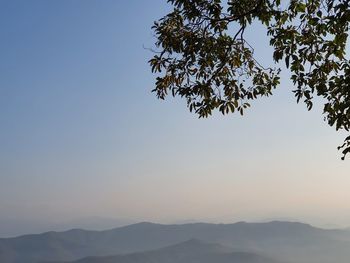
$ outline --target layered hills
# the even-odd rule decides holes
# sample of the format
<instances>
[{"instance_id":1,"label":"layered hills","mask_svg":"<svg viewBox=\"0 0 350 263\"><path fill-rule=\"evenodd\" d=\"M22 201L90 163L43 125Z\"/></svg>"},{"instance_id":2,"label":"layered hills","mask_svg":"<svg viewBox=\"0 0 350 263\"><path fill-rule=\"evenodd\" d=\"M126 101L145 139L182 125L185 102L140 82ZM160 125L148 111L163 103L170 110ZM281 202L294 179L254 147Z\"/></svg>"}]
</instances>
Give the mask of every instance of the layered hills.
<instances>
[{"instance_id":1,"label":"layered hills","mask_svg":"<svg viewBox=\"0 0 350 263\"><path fill-rule=\"evenodd\" d=\"M275 221L267 223L249 223L241 222L233 224L212 224L200 223L177 225L167 225L148 223L141 223L103 231L91 231L76 229L63 232L50 232L39 234L0 239L0 263L34 263L46 261L72 261L82 259L90 256L99 257L127 254L133 254L137 252L151 251L181 243L191 239L197 239L205 243L213 243L232 248L237 252L247 252L265 256L284 262L307 263L348 263L350 256L350 231L340 230L326 230L313 227L307 224Z\"/></svg>"}]
</instances>

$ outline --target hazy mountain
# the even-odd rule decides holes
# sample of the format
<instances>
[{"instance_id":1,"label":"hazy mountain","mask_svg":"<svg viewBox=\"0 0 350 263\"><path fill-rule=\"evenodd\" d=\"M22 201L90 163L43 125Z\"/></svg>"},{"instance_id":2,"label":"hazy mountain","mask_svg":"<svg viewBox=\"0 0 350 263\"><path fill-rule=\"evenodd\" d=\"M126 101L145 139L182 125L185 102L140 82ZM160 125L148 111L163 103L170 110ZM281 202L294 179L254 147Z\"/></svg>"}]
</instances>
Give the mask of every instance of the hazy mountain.
<instances>
[{"instance_id":1,"label":"hazy mountain","mask_svg":"<svg viewBox=\"0 0 350 263\"><path fill-rule=\"evenodd\" d=\"M247 223L242 222L233 224L208 224L202 223L178 225L166 225L147 223L141 223L104 231L89 231L76 229L64 232L51 232L35 235L29 235L12 238L0 239L0 263L30 263L47 260L65 261L74 260L89 256L101 256L123 254L157 249L166 246L183 242L192 238L199 239L211 243L216 243L235 248L239 251L253 251L259 254L267 255L282 261L316 263L348 263L350 256L350 235L348 231L318 229L305 224L284 222L256 223Z\"/></svg>"},{"instance_id":2,"label":"hazy mountain","mask_svg":"<svg viewBox=\"0 0 350 263\"><path fill-rule=\"evenodd\" d=\"M89 217L85 217L74 219L68 221L62 222L63 221L57 222L51 219L36 219L10 218L0 217L0 238L8 237L12 237L20 235L50 231L61 231L78 227L85 229L101 230L124 226L134 223L136 221L127 219L119 218Z\"/></svg>"},{"instance_id":3,"label":"hazy mountain","mask_svg":"<svg viewBox=\"0 0 350 263\"><path fill-rule=\"evenodd\" d=\"M70 262L72 263L150 263L280 263L280 262L264 256L253 253L245 252L237 252L230 248L217 244L210 244L194 239L182 243L156 250L147 252L142 252L124 255L120 255L103 257L88 257L75 261ZM57 263L64 263L62 262L54 262Z\"/></svg>"}]
</instances>

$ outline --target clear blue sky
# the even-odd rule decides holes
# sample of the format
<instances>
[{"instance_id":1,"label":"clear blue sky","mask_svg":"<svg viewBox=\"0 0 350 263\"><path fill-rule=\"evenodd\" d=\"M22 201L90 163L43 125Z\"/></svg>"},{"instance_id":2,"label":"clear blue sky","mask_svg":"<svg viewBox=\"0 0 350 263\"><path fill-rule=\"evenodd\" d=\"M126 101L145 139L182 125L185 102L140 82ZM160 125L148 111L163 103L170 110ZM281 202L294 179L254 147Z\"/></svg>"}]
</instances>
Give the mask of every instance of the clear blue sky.
<instances>
[{"instance_id":1,"label":"clear blue sky","mask_svg":"<svg viewBox=\"0 0 350 263\"><path fill-rule=\"evenodd\" d=\"M183 101L175 99L159 102L151 92L154 80L146 61L153 55L145 47L152 47L154 40L151 29L152 22L166 13L169 7L164 0L139 1L95 0L30 0L0 0L0 219L49 220L57 222L95 216L169 222L191 219L206 221L225 222L241 220L262 220L272 218L291 218L318 224L350 225L350 161L341 162L336 148L343 140L344 134L337 133L324 122L319 103L312 112L307 112L303 104L297 105L291 92L292 86L284 74L282 85L273 97L256 102L244 118L234 114L226 117L216 114L211 119L199 120L188 112ZM271 60L263 31L257 26L249 33L252 42L256 44L257 55L267 64Z\"/></svg>"}]
</instances>

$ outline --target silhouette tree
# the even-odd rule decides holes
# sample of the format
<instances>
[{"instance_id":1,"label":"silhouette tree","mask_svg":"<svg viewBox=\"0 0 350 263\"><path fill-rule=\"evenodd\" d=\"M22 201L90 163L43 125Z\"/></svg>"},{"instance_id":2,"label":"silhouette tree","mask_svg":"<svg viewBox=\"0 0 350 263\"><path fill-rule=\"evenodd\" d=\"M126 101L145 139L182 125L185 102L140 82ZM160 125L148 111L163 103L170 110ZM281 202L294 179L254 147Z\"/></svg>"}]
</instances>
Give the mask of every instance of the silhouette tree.
<instances>
[{"instance_id":1,"label":"silhouette tree","mask_svg":"<svg viewBox=\"0 0 350 263\"><path fill-rule=\"evenodd\" d=\"M273 59L276 63L282 60L290 70L292 80L295 86L294 92L297 102L302 100L310 111L314 95L325 98L324 110L325 120L337 129L350 130L350 63L345 54L349 28L350 14L350 0L294 0L282 2L278 0L167 0L174 7L173 11L154 23L153 29L157 38L156 43L157 50L154 56L149 62L153 72L157 74L154 91L161 100L169 94L186 99L189 110L203 117L208 117L215 108L224 114L237 111L243 115L244 109L250 106L249 101L264 96L269 96L279 84L279 68L265 68L254 58L254 49L245 38L245 29L253 23L260 23L266 26L271 45L274 49ZM343 152L342 160L350 151L350 135L339 148Z\"/></svg>"}]
</instances>

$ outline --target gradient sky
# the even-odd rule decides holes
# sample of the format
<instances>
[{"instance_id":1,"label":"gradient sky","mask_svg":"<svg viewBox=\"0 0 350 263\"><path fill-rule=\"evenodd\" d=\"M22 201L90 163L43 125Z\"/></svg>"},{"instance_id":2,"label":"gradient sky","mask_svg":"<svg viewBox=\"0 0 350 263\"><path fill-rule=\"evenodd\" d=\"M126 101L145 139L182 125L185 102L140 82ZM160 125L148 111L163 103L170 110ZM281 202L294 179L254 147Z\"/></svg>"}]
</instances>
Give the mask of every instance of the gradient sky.
<instances>
[{"instance_id":1,"label":"gradient sky","mask_svg":"<svg viewBox=\"0 0 350 263\"><path fill-rule=\"evenodd\" d=\"M0 0L0 231L2 221L15 220L56 223L90 217L121 218L139 221L176 222L191 220L215 222L254 221L280 218L303 221L318 225L350 226L350 161L340 161L341 156L336 147L341 144L345 135L335 131L324 123L320 103L309 113L303 104L296 104L287 74L282 75L282 84L273 97L256 101L244 117L236 115L222 116L218 114L203 120L188 112L183 101L175 99L160 101L150 92L153 87L154 79L147 62L153 54L146 47L152 47L154 40L151 29L153 21L165 14L170 9L165 0L138 1L96 0L21 0ZM270 52L263 29L256 27L247 34L256 48L257 56L266 64L271 63Z\"/></svg>"}]
</instances>

